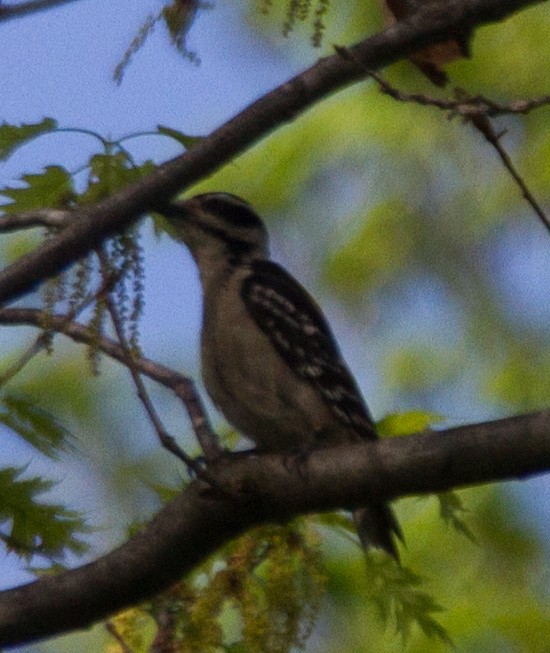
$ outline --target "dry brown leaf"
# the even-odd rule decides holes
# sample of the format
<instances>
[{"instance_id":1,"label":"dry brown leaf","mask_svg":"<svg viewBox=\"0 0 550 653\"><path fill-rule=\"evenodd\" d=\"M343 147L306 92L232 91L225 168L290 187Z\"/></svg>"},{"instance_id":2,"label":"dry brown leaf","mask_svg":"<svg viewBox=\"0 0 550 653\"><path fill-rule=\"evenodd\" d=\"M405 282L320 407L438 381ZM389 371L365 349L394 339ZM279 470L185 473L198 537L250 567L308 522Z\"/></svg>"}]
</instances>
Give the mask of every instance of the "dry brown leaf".
<instances>
[{"instance_id":1,"label":"dry brown leaf","mask_svg":"<svg viewBox=\"0 0 550 653\"><path fill-rule=\"evenodd\" d=\"M463 57L467 56L464 46L457 40L452 39L448 41L429 46L410 55L409 60L420 69L422 73L438 86L445 86L448 80L447 75L443 68L444 65ZM410 9L405 0L381 0L386 26L388 27L405 18L409 15Z\"/></svg>"}]
</instances>

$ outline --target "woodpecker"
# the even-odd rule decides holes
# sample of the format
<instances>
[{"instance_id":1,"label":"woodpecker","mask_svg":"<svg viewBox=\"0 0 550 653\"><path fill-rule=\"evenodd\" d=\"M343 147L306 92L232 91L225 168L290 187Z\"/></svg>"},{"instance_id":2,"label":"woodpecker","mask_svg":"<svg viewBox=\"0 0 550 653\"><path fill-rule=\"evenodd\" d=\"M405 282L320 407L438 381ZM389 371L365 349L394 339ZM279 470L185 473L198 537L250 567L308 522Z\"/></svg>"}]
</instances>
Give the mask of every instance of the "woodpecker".
<instances>
[{"instance_id":1,"label":"woodpecker","mask_svg":"<svg viewBox=\"0 0 550 653\"><path fill-rule=\"evenodd\" d=\"M160 211L171 223L177 236L189 249L198 267L203 293L203 317L201 339L201 361L204 384L213 402L235 428L254 442L258 450L276 452L301 450L349 441L374 440L377 435L371 416L354 379L344 362L326 319L318 305L304 288L284 268L269 259L268 237L264 223L248 203L236 196L225 192L211 192L166 205ZM402 539L400 528L387 503L379 502L354 510L353 515L360 540L365 548L372 546L382 548L397 559L398 555L394 536Z\"/></svg>"}]
</instances>

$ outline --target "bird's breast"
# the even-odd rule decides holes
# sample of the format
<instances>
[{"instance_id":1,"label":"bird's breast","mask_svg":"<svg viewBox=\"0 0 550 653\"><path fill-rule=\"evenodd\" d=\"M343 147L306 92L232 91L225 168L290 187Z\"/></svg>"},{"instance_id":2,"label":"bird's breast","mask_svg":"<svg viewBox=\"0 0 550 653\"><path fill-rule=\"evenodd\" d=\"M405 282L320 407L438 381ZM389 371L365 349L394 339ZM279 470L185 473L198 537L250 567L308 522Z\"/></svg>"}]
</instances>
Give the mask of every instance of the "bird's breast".
<instances>
[{"instance_id":1,"label":"bird's breast","mask_svg":"<svg viewBox=\"0 0 550 653\"><path fill-rule=\"evenodd\" d=\"M259 448L266 450L282 450L304 447L315 438L315 434L321 431L334 421L329 410L316 390L296 375L273 347L267 335L259 329L243 303L235 300L235 293L226 293L215 302L209 302L209 310L205 311L202 332L202 369L205 386L214 403L235 428L254 441Z\"/></svg>"}]
</instances>

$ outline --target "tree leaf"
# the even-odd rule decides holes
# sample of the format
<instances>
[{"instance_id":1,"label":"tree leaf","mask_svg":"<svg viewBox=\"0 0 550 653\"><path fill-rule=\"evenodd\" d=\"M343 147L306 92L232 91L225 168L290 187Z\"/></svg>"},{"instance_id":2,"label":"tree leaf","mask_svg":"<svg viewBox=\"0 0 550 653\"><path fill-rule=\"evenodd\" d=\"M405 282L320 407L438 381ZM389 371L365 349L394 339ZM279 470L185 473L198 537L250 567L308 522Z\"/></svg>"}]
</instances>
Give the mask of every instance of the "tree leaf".
<instances>
[{"instance_id":1,"label":"tree leaf","mask_svg":"<svg viewBox=\"0 0 550 653\"><path fill-rule=\"evenodd\" d=\"M90 171L87 190L79 198L79 203L93 203L101 200L109 196L115 191L125 187L153 170L155 166L152 161L147 161L139 166L135 165L126 153L119 151L115 153L103 153L92 156L89 162Z\"/></svg>"},{"instance_id":2,"label":"tree leaf","mask_svg":"<svg viewBox=\"0 0 550 653\"><path fill-rule=\"evenodd\" d=\"M0 411L0 421L36 449L52 459L56 459L59 453L66 447L67 443L72 436L56 419L53 415L36 405L30 398L23 395L6 394L1 398Z\"/></svg>"},{"instance_id":3,"label":"tree leaf","mask_svg":"<svg viewBox=\"0 0 550 653\"><path fill-rule=\"evenodd\" d=\"M444 418L438 413L423 411L410 411L402 413L393 413L388 415L377 423L377 430L380 435L384 437L393 436L405 436L414 434L428 429L435 424L441 422Z\"/></svg>"},{"instance_id":4,"label":"tree leaf","mask_svg":"<svg viewBox=\"0 0 550 653\"><path fill-rule=\"evenodd\" d=\"M38 477L27 479L19 479L25 468L8 467L0 470L0 522L4 522L4 532L1 537L10 550L25 558L29 558L36 554L54 557L61 557L68 551L81 555L89 546L78 537L83 534L90 531L80 514L60 505L40 503L36 500L37 496L51 489L55 483Z\"/></svg>"},{"instance_id":5,"label":"tree leaf","mask_svg":"<svg viewBox=\"0 0 550 653\"><path fill-rule=\"evenodd\" d=\"M0 161L7 159L17 148L40 135L46 133L57 130L58 124L56 120L48 117L37 123L22 124L18 126L4 123L0 126Z\"/></svg>"},{"instance_id":6,"label":"tree leaf","mask_svg":"<svg viewBox=\"0 0 550 653\"><path fill-rule=\"evenodd\" d=\"M459 495L455 492L449 491L440 493L436 495L439 502L440 515L447 525L452 527L459 532L475 543L476 539L472 532L461 515L468 512L468 511Z\"/></svg>"},{"instance_id":7,"label":"tree leaf","mask_svg":"<svg viewBox=\"0 0 550 653\"><path fill-rule=\"evenodd\" d=\"M443 626L435 619L434 614L444 610L430 594L422 589L423 579L411 570L398 564L389 556L383 552L373 550L364 555L367 572L367 586L370 599L374 602L382 618L386 623L393 621L397 631L401 636L404 642L410 638L412 630L415 625L421 629L428 637L439 639L447 644L452 645L452 640Z\"/></svg>"},{"instance_id":8,"label":"tree leaf","mask_svg":"<svg viewBox=\"0 0 550 653\"><path fill-rule=\"evenodd\" d=\"M37 208L50 207L67 207L75 197L75 192L71 176L67 170L60 166L47 166L43 173L23 175L22 180L27 186L20 188L4 188L0 194L10 199L11 203L2 205L3 212L10 213Z\"/></svg>"}]
</instances>

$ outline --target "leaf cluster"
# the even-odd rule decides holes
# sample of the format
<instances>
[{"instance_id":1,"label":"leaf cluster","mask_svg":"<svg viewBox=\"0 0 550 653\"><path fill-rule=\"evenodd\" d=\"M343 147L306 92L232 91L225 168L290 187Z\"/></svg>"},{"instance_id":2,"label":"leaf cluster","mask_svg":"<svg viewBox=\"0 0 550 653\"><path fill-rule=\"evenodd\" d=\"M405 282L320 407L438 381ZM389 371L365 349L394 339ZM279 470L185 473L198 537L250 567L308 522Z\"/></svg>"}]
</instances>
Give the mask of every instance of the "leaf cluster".
<instances>
[{"instance_id":1,"label":"leaf cluster","mask_svg":"<svg viewBox=\"0 0 550 653\"><path fill-rule=\"evenodd\" d=\"M0 523L2 527L0 537L7 549L29 562L36 554L52 561L60 559L68 552L80 555L89 548L81 537L90 531L82 515L59 504L50 504L42 501L40 495L45 494L53 488L56 483L37 477L28 477L25 467L5 467L0 469ZM5 392L0 399L0 422L12 433L17 435L37 451L53 459L58 459L60 455L71 443L71 435L58 421L55 417L37 405L29 396Z\"/></svg>"},{"instance_id":2,"label":"leaf cluster","mask_svg":"<svg viewBox=\"0 0 550 653\"><path fill-rule=\"evenodd\" d=\"M222 649L236 653L286 652L295 647L303 647L317 618L325 588L325 578L319 546L320 540L310 518L302 518L283 526L266 526L258 528L232 542L220 553L209 560L189 578L181 581L149 604L122 614L110 621L109 631L117 635L107 646L107 653L124 653L123 643L137 653L150 650L152 643L162 637L171 650L183 653L205 653Z\"/></svg>"}]
</instances>

